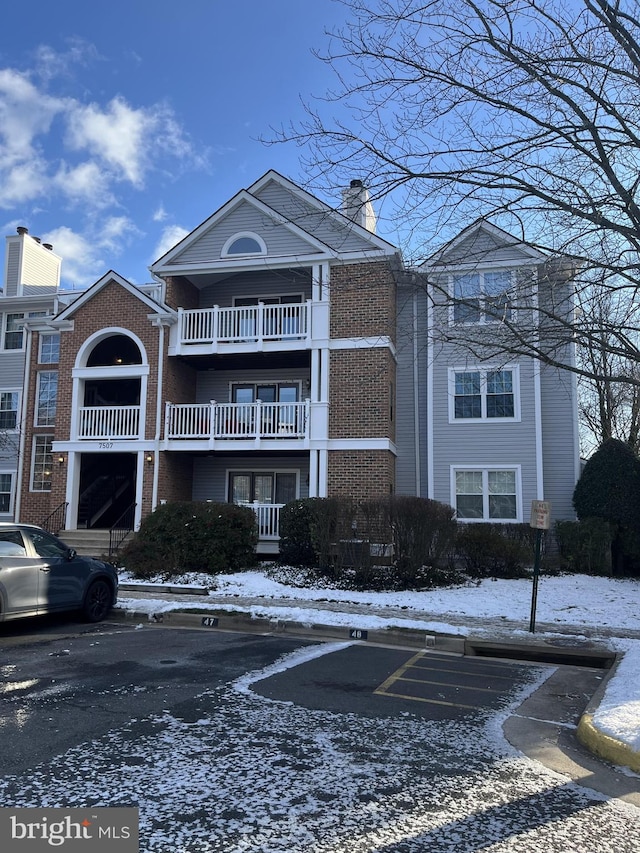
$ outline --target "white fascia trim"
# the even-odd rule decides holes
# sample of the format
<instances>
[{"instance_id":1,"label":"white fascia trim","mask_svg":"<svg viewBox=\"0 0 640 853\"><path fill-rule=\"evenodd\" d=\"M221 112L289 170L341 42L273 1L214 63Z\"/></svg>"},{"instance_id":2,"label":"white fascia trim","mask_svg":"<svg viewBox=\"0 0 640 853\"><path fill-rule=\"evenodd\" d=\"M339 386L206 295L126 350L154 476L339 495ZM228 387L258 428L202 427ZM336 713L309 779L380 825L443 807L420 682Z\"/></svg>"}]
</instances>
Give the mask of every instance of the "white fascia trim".
<instances>
[{"instance_id":1,"label":"white fascia trim","mask_svg":"<svg viewBox=\"0 0 640 853\"><path fill-rule=\"evenodd\" d=\"M241 190L215 213L198 226L172 249L154 263L149 268L152 273L160 275L169 273L172 269L181 270L179 257L203 235L209 231L237 207L243 204L247 204L276 223L286 228L318 251L332 254L330 247L268 205L245 190ZM175 258L178 262L170 263Z\"/></svg>"},{"instance_id":2,"label":"white fascia trim","mask_svg":"<svg viewBox=\"0 0 640 853\"><path fill-rule=\"evenodd\" d=\"M419 269L426 272L432 271L437 274L441 275L453 272L476 271L485 271L489 272L495 269L511 269L516 270L530 267L535 268L541 266L541 261L534 259L527 260L523 259L516 261L512 260L504 261L492 260L488 258L477 259L479 260L468 262L449 263L445 262L435 264L421 266Z\"/></svg>"},{"instance_id":3,"label":"white fascia trim","mask_svg":"<svg viewBox=\"0 0 640 853\"><path fill-rule=\"evenodd\" d=\"M318 210L355 231L368 240L384 249L390 247L395 255L398 250L387 241L354 222L344 214L326 204L274 170L270 170L250 186L248 191L253 194L258 192L272 180L286 188L292 193Z\"/></svg>"},{"instance_id":4,"label":"white fascia trim","mask_svg":"<svg viewBox=\"0 0 640 853\"><path fill-rule=\"evenodd\" d=\"M329 339L329 349L334 350L366 349L379 348L386 348L391 350L395 357L395 346L390 336L371 336L373 337Z\"/></svg>"},{"instance_id":5,"label":"white fascia trim","mask_svg":"<svg viewBox=\"0 0 640 853\"><path fill-rule=\"evenodd\" d=\"M71 374L73 379L82 378L102 378L115 379L148 376L150 372L149 364L140 364L138 365L106 366L96 367L76 367L72 369Z\"/></svg>"},{"instance_id":6,"label":"white fascia trim","mask_svg":"<svg viewBox=\"0 0 640 853\"><path fill-rule=\"evenodd\" d=\"M106 457L110 453L125 453L152 452L158 448L158 443L150 439L141 440L135 439L115 439L111 440L57 440L52 443L52 453L96 453ZM106 448L105 445L113 445Z\"/></svg>"},{"instance_id":7,"label":"white fascia trim","mask_svg":"<svg viewBox=\"0 0 640 853\"><path fill-rule=\"evenodd\" d=\"M341 450L385 450L397 455L397 449L395 444L392 440L383 438L360 438L356 439L339 439L315 440L311 442L312 449Z\"/></svg>"},{"instance_id":8,"label":"white fascia trim","mask_svg":"<svg viewBox=\"0 0 640 853\"><path fill-rule=\"evenodd\" d=\"M186 276L204 273L230 273L242 271L259 271L264 269L281 268L304 265L312 265L323 261L335 259L335 253L324 251L300 255L270 256L259 257L255 256L231 261L228 257L200 263L190 263L186 265L170 265L157 270L155 274L166 276L182 275Z\"/></svg>"}]
</instances>

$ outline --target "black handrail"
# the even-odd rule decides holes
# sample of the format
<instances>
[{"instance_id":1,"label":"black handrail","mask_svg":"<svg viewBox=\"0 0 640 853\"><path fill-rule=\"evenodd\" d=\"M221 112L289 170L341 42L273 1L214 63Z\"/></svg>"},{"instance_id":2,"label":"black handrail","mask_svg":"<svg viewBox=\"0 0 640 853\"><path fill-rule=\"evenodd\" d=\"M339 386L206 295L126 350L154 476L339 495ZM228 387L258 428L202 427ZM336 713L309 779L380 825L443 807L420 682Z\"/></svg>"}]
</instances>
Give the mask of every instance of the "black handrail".
<instances>
[{"instance_id":1,"label":"black handrail","mask_svg":"<svg viewBox=\"0 0 640 853\"><path fill-rule=\"evenodd\" d=\"M109 556L112 556L118 549L121 543L134 528L135 513L136 503L133 503L125 510L117 521L109 530Z\"/></svg>"},{"instance_id":2,"label":"black handrail","mask_svg":"<svg viewBox=\"0 0 640 853\"><path fill-rule=\"evenodd\" d=\"M55 509L42 521L40 526L52 534L57 535L59 531L65 528L66 522L66 513L68 505L68 502L63 502Z\"/></svg>"}]
</instances>

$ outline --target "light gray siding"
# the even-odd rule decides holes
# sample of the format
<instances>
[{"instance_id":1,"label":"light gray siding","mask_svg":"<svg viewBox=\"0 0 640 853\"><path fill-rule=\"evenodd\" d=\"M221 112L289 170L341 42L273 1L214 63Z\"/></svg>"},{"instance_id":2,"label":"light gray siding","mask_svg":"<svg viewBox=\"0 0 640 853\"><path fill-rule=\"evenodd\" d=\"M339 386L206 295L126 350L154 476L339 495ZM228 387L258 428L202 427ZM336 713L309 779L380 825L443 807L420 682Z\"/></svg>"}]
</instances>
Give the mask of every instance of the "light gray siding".
<instances>
[{"instance_id":1,"label":"light gray siding","mask_svg":"<svg viewBox=\"0 0 640 853\"><path fill-rule=\"evenodd\" d=\"M397 339L396 436L397 457L396 466L396 494L428 496L426 485L427 479L427 423L426 419L427 377L426 299L422 290L409 286L400 286L398 290Z\"/></svg>"},{"instance_id":2,"label":"light gray siding","mask_svg":"<svg viewBox=\"0 0 640 853\"><path fill-rule=\"evenodd\" d=\"M224 502L228 501L228 473L234 471L273 472L275 471L298 472L299 497L308 498L309 456L285 457L272 454L266 456L246 456L230 454L216 454L199 458L194 466L193 493L193 500L212 500Z\"/></svg>"},{"instance_id":3,"label":"light gray siding","mask_svg":"<svg viewBox=\"0 0 640 853\"><path fill-rule=\"evenodd\" d=\"M499 240L496 236L482 229L471 233L467 238L462 240L450 249L445 251L438 259L439 263L443 262L452 264L467 263L478 263L484 266L491 263L506 262L522 263L531 262L531 257L516 245Z\"/></svg>"},{"instance_id":4,"label":"light gray siding","mask_svg":"<svg viewBox=\"0 0 640 853\"><path fill-rule=\"evenodd\" d=\"M277 296L302 294L302 302L311 298L311 280L309 270L279 270L263 272L257 271L240 273L234 276L230 276L204 288L200 294L200 308L208 308L217 305L221 307L229 307L233 305L235 298L239 298Z\"/></svg>"},{"instance_id":5,"label":"light gray siding","mask_svg":"<svg viewBox=\"0 0 640 853\"><path fill-rule=\"evenodd\" d=\"M19 274L20 266L21 247L19 242L7 240L6 249L6 271L5 296L14 296L18 295Z\"/></svg>"},{"instance_id":6,"label":"light gray siding","mask_svg":"<svg viewBox=\"0 0 640 853\"><path fill-rule=\"evenodd\" d=\"M203 403L213 400L222 403L231 402L231 387L233 383L254 383L267 384L273 382L289 383L300 382L302 387L302 401L309 386L310 369L293 367L276 370L236 370L232 371L218 370L203 371L198 374L197 381L196 402Z\"/></svg>"},{"instance_id":7,"label":"light gray siding","mask_svg":"<svg viewBox=\"0 0 640 853\"><path fill-rule=\"evenodd\" d=\"M0 389L9 389L22 388L25 365L25 351L6 351L0 352ZM5 320L0 313L0 321Z\"/></svg>"},{"instance_id":8,"label":"light gray siding","mask_svg":"<svg viewBox=\"0 0 640 853\"><path fill-rule=\"evenodd\" d=\"M485 368L470 356L465 364L460 363L458 350L442 347L435 359L433 369L433 466L434 498L447 503L452 503L451 484L451 466L521 466L523 515L526 515L526 508L537 495L535 394L533 365L531 361L510 362L508 366L517 366L519 370L519 394L521 417L519 422L494 422L488 421L468 423L462 420L449 423L449 367L460 367L468 369Z\"/></svg>"},{"instance_id":9,"label":"light gray siding","mask_svg":"<svg viewBox=\"0 0 640 853\"><path fill-rule=\"evenodd\" d=\"M278 223L268 216L259 211L248 202L243 202L225 217L216 223L169 263L173 265L196 264L220 260L225 242L235 234L248 231L256 234L264 240L268 255L272 257L304 255L319 253L318 248L300 237L285 225Z\"/></svg>"},{"instance_id":10,"label":"light gray siding","mask_svg":"<svg viewBox=\"0 0 640 853\"><path fill-rule=\"evenodd\" d=\"M271 207L297 224L303 229L333 249L340 252L365 251L374 249L378 253L377 247L373 247L371 243L351 228L349 221L333 216L307 204L299 197L292 194L278 183L271 181L255 195Z\"/></svg>"},{"instance_id":11,"label":"light gray siding","mask_svg":"<svg viewBox=\"0 0 640 853\"><path fill-rule=\"evenodd\" d=\"M552 502L552 514L554 519L575 519L572 498L576 480L579 450L574 418L576 409L575 378L568 372L542 366L541 374L542 422L544 470L544 498Z\"/></svg>"}]
</instances>

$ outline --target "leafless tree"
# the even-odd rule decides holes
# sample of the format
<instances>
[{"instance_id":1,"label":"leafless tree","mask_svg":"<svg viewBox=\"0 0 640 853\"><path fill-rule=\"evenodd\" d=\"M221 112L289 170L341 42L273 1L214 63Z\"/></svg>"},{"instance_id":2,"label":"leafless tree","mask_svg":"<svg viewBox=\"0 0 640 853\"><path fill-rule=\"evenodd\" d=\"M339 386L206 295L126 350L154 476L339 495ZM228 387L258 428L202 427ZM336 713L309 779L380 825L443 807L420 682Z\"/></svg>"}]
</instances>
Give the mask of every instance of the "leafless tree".
<instances>
[{"instance_id":1,"label":"leafless tree","mask_svg":"<svg viewBox=\"0 0 640 853\"><path fill-rule=\"evenodd\" d=\"M525 354L576 373L608 392L623 385L640 386L637 290L640 282L640 5L634 0L354 0L341 0L349 9L350 23L333 34L324 60L336 70L336 90L314 103L303 126L280 129L278 139L294 139L306 148L310 187L329 181L343 187L353 176L362 179L403 238L410 260L425 259L465 225L481 217L540 250L549 261L538 269L547 285L544 299L532 301L527 291L506 312L499 302L490 307L505 332L491 341L495 353ZM446 333L473 349L468 326L461 332L453 324ZM567 361L567 348L575 344L583 355L574 362ZM600 311L603 293L613 311L609 316ZM452 297L436 280L430 284L445 298ZM487 356L486 336L477 342Z\"/></svg>"}]
</instances>

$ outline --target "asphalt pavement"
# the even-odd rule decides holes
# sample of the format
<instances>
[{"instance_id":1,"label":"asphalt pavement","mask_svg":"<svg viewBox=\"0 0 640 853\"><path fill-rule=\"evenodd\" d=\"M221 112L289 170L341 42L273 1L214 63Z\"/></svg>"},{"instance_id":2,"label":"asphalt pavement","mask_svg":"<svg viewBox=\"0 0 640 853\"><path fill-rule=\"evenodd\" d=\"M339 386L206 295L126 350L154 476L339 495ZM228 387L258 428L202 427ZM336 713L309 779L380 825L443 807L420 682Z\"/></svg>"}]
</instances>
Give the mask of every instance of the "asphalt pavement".
<instances>
[{"instance_id":1,"label":"asphalt pavement","mask_svg":"<svg viewBox=\"0 0 640 853\"><path fill-rule=\"evenodd\" d=\"M556 673L504 724L505 734L512 744L530 757L608 795L622 797L640 807L640 787L636 776L619 770L618 766L640 772L640 753L600 731L592 720L617 662L606 641L607 636L640 639L640 632L606 625L590 631L587 627L537 623L537 634L527 633L528 625L514 620L491 620L390 608L341 602L231 597L171 585L122 583L120 589L120 598L158 600L157 610L122 608L113 611L117 619L156 622L168 626L302 636L320 641L337 639L448 654L560 664ZM397 627L375 630L362 627L360 617L374 615L397 622ZM443 630L427 631L401 627L408 619L441 624ZM276 606L281 609L278 619L252 615L251 610ZM326 612L349 614L348 625L331 625ZM297 622L295 610L313 611L314 621ZM550 721L548 709L560 703L561 712ZM447 625L465 628L464 635L446 631ZM580 697L592 696L586 707ZM178 609L167 609L167 604L178 605ZM291 619L286 616L286 609L291 608Z\"/></svg>"}]
</instances>

